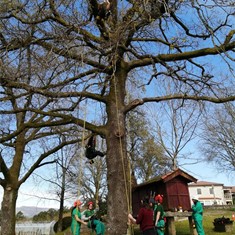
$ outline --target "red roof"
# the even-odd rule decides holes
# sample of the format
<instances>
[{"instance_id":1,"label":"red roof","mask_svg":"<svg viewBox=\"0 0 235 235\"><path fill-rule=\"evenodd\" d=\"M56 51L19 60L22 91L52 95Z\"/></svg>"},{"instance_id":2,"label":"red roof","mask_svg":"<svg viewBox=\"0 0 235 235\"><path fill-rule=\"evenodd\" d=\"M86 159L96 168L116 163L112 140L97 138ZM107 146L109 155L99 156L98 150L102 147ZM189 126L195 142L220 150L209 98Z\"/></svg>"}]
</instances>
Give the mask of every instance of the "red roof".
<instances>
[{"instance_id":1,"label":"red roof","mask_svg":"<svg viewBox=\"0 0 235 235\"><path fill-rule=\"evenodd\" d=\"M231 192L234 193L235 193L235 186L232 186Z\"/></svg>"},{"instance_id":2,"label":"red roof","mask_svg":"<svg viewBox=\"0 0 235 235\"><path fill-rule=\"evenodd\" d=\"M188 181L188 183L192 182L196 182L197 180L197 179L180 169L179 168L173 171L169 172L162 176L158 176L151 179L147 181L137 185L137 186L133 188L136 188L141 187L145 185L150 185L148 184L155 183L161 181L163 181L165 183L169 181L178 176L182 176L184 178Z\"/></svg>"},{"instance_id":3,"label":"red roof","mask_svg":"<svg viewBox=\"0 0 235 235\"><path fill-rule=\"evenodd\" d=\"M178 176L181 176L188 180L188 182L192 182L196 183L197 181L197 179L187 173L179 168L173 171L168 173L161 177L164 183L165 182L166 182Z\"/></svg>"}]
</instances>

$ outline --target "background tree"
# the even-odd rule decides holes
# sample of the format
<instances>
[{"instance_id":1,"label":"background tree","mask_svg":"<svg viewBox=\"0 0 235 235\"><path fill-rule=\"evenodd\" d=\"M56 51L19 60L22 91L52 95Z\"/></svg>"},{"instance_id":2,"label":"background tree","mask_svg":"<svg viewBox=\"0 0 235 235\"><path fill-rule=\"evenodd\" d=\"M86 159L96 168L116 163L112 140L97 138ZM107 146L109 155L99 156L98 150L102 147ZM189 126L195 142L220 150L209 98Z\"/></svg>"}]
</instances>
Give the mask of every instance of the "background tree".
<instances>
[{"instance_id":1,"label":"background tree","mask_svg":"<svg viewBox=\"0 0 235 235\"><path fill-rule=\"evenodd\" d=\"M56 117L43 115L43 110L58 110L57 101L49 98L42 99L37 95L31 92L26 92L4 84L3 80L15 80L23 82L36 84L40 82L40 78L36 78L31 74L36 73L41 76L45 75L48 71L39 67L33 62L31 50L27 47L26 51L21 51L19 56L13 53L5 66L1 66L1 106L0 110L1 130L0 143L1 147L0 152L0 159L1 173L0 184L3 188L4 192L2 203L3 219L3 223L1 230L1 234L14 234L15 228L15 210L18 193L20 186L31 176L33 172L46 165L56 163L56 159L52 155L65 146L71 144L79 142L79 130L76 125L74 130L72 125L65 126L63 130L65 138L63 142L58 141L57 136L61 134L55 127L62 124ZM63 109L59 108L60 112L66 112L67 108ZM38 109L41 113L35 113L32 109ZM71 132L76 135L73 137L68 133ZM13 61L12 67L7 63ZM68 120L64 123L71 123Z\"/></svg>"},{"instance_id":2,"label":"background tree","mask_svg":"<svg viewBox=\"0 0 235 235\"><path fill-rule=\"evenodd\" d=\"M41 181L45 181L48 185L48 190L50 197L48 200L52 200L57 201L59 205L58 216L57 227L57 231L62 231L62 221L64 213L65 206L64 205L65 201L67 201L72 198L73 199L78 197L77 191L73 194L70 189L75 187L71 182L71 178L75 176L72 170L72 164L77 157L77 153L82 150L81 149L79 144L75 144L66 146L53 154L54 159L56 159L56 164L50 167L47 167L47 171L53 173L45 175L38 174L34 174L35 177ZM58 136L58 142L61 143L65 141L65 136ZM75 186L76 190L78 185ZM78 170L78 167L75 168Z\"/></svg>"},{"instance_id":3,"label":"background tree","mask_svg":"<svg viewBox=\"0 0 235 235\"><path fill-rule=\"evenodd\" d=\"M153 129L156 135L156 139L159 146L160 146L164 149L166 157L168 160L171 169L174 170L181 166L188 164L193 164L197 163L203 159L193 159L190 157L191 153L190 151L185 151L190 142L192 142L196 137L196 128L199 127L199 124L201 113L200 103L193 103L188 101L176 100L170 100L159 106L155 106L151 112L150 117L152 117L153 123L154 128ZM157 109L159 111L156 115Z\"/></svg>"},{"instance_id":4,"label":"background tree","mask_svg":"<svg viewBox=\"0 0 235 235\"><path fill-rule=\"evenodd\" d=\"M16 220L19 221L23 221L25 218L26 220L26 218L22 211L19 211L16 215Z\"/></svg>"},{"instance_id":5,"label":"background tree","mask_svg":"<svg viewBox=\"0 0 235 235\"><path fill-rule=\"evenodd\" d=\"M132 177L136 178L140 183L146 181L155 176L163 174L167 170L169 169L168 166L169 165L163 149L160 145L157 144L157 138L151 131L149 127L151 126L146 117L149 111L144 112L139 109L127 116L129 117L127 122L128 124L128 152L130 156L131 168L133 172Z\"/></svg>"},{"instance_id":6,"label":"background tree","mask_svg":"<svg viewBox=\"0 0 235 235\"><path fill-rule=\"evenodd\" d=\"M49 210L40 212L36 215L34 215L32 221L35 222L45 222L52 221L56 219L57 216L58 218L58 211L54 209L50 208Z\"/></svg>"},{"instance_id":7,"label":"background tree","mask_svg":"<svg viewBox=\"0 0 235 235\"><path fill-rule=\"evenodd\" d=\"M105 161L102 159L98 161L97 161L93 164L89 166L86 166L86 168L82 177L81 182L81 196L82 194L85 199L93 199L96 201L98 201L102 199L105 199L107 194L107 189L106 172L107 174Z\"/></svg>"},{"instance_id":8,"label":"background tree","mask_svg":"<svg viewBox=\"0 0 235 235\"><path fill-rule=\"evenodd\" d=\"M203 132L200 136L202 137L200 143L200 149L208 162L210 163L214 163L218 172L226 171L230 173L235 171L235 108L234 103L226 103L226 104L214 107L208 108L208 112L206 112L206 116L203 120Z\"/></svg>"},{"instance_id":9,"label":"background tree","mask_svg":"<svg viewBox=\"0 0 235 235\"><path fill-rule=\"evenodd\" d=\"M79 1L75 0L62 1L47 0L43 1L7 2L1 2L0 26L1 30L0 38L1 68L0 84L5 92L0 98L5 105L9 102L29 100L33 97L38 97L38 103L34 102L31 106L17 107L15 112L19 119L27 111L32 115L39 116L44 123L33 128L51 127L57 125L72 125L82 127L105 138L107 149L106 161L107 167L108 197L108 226L110 234L126 234L127 227L126 222L130 201L126 195L128 188L129 167L127 154L126 123L126 115L138 106L152 102L159 102L174 99L189 99L197 101L201 100L219 103L234 100L234 79L230 70L234 67L234 51L235 46L233 22L234 8L231 2L210 1L210 4L193 1L169 0L158 4L154 1L126 1L110 0L110 14L100 15L98 9L99 5L96 0ZM2 211L9 211L4 217L9 221L2 226L2 234L14 234L14 216L16 193L13 198L8 192L12 190L11 179L17 176L12 168L7 169L7 164L2 164L5 180L2 184L7 195L3 204ZM31 122L23 125L16 124L14 132L12 128L6 129L9 133L8 140L4 131L1 143L9 142L15 135L17 152L25 139L23 134L31 126ZM140 97L135 94L131 100L126 100L127 88L130 83L135 85L136 90L146 87L146 92L142 92ZM226 81L216 73L222 68L230 75ZM162 89L162 83L167 80L174 89L168 90ZM78 111L84 104L87 108L87 114L85 119ZM102 110L106 113L106 120L105 124L98 122ZM21 165L22 158L11 158L15 165ZM46 100L50 104L42 106L34 106ZM22 58L29 58L30 63L23 63ZM33 121L34 126L38 119ZM19 184L13 188L18 189Z\"/></svg>"}]
</instances>

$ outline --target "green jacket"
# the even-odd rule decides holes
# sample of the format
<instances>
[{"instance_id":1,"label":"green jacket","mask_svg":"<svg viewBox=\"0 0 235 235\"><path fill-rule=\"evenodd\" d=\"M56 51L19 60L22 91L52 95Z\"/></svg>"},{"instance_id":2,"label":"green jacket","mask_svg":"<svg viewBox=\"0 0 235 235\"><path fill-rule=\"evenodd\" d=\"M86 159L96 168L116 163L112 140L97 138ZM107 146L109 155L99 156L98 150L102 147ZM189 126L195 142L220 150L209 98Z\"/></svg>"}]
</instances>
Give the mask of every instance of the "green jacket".
<instances>
[{"instance_id":1,"label":"green jacket","mask_svg":"<svg viewBox=\"0 0 235 235\"><path fill-rule=\"evenodd\" d=\"M202 220L203 218L203 207L201 203L202 202L197 201L192 207L192 212L193 210L192 217L193 219L199 221L197 220Z\"/></svg>"},{"instance_id":2,"label":"green jacket","mask_svg":"<svg viewBox=\"0 0 235 235\"><path fill-rule=\"evenodd\" d=\"M82 218L86 219L94 215L96 211L94 210L88 210L88 209L82 212Z\"/></svg>"},{"instance_id":3,"label":"green jacket","mask_svg":"<svg viewBox=\"0 0 235 235\"><path fill-rule=\"evenodd\" d=\"M71 227L71 231L73 235L80 235L80 233L81 223L76 221L75 215L79 216L77 217L81 219L81 215L80 211L76 208L75 207L72 211L72 218Z\"/></svg>"},{"instance_id":4,"label":"green jacket","mask_svg":"<svg viewBox=\"0 0 235 235\"><path fill-rule=\"evenodd\" d=\"M164 213L165 215L163 207L161 204L156 204L154 208L154 222L155 224L157 212L160 212L160 216L159 220L163 219L164 217Z\"/></svg>"}]
</instances>

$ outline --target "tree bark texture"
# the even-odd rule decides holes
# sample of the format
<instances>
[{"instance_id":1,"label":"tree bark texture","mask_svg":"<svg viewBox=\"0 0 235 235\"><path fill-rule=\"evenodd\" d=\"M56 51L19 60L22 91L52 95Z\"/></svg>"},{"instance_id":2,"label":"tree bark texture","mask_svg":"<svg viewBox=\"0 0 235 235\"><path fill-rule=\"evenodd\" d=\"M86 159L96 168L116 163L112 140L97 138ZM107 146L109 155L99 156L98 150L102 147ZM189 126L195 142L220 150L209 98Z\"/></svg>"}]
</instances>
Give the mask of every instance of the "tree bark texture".
<instances>
[{"instance_id":1,"label":"tree bark texture","mask_svg":"<svg viewBox=\"0 0 235 235\"><path fill-rule=\"evenodd\" d=\"M127 157L125 145L124 136L121 138L116 137L112 130L109 134L107 142L108 151L107 156L107 164L108 172L107 176L108 186L108 230L109 234L115 235L119 235L126 234L127 227L124 227L127 221L128 205L129 195L128 178L129 170L127 162Z\"/></svg>"},{"instance_id":2,"label":"tree bark texture","mask_svg":"<svg viewBox=\"0 0 235 235\"><path fill-rule=\"evenodd\" d=\"M125 74L120 74L115 78L112 85L116 87L110 90L109 104L107 106L107 111L109 119L107 125L107 133L106 137L107 149L107 160L106 158L108 173L107 171L108 191L108 224L107 233L114 235L121 235L126 234L127 230L127 217L129 205L129 194L130 190L129 186L130 172L127 155L126 146L125 116L124 110L125 88Z\"/></svg>"},{"instance_id":3,"label":"tree bark texture","mask_svg":"<svg viewBox=\"0 0 235 235\"><path fill-rule=\"evenodd\" d=\"M2 204L2 212L1 231L1 235L15 235L15 215L14 217L16 210L16 202L18 195L18 189L13 189L13 188L9 186L4 189L4 192Z\"/></svg>"}]
</instances>

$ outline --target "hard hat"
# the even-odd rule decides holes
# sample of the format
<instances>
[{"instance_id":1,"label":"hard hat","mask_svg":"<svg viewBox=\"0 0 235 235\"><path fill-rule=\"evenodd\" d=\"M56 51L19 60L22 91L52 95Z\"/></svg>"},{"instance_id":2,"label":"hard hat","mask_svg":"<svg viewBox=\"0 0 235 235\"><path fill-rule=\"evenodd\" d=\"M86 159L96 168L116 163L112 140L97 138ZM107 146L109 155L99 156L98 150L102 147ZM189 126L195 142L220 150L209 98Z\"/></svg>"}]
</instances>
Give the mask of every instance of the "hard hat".
<instances>
[{"instance_id":1,"label":"hard hat","mask_svg":"<svg viewBox=\"0 0 235 235\"><path fill-rule=\"evenodd\" d=\"M90 205L93 205L93 202L91 201L87 203L88 207Z\"/></svg>"},{"instance_id":2,"label":"hard hat","mask_svg":"<svg viewBox=\"0 0 235 235\"><path fill-rule=\"evenodd\" d=\"M155 196L155 201L159 202L160 203L164 202L163 201L163 195L157 194L159 195Z\"/></svg>"},{"instance_id":3,"label":"hard hat","mask_svg":"<svg viewBox=\"0 0 235 235\"><path fill-rule=\"evenodd\" d=\"M79 200L78 200L74 202L74 206L78 206L82 205L82 202Z\"/></svg>"},{"instance_id":4,"label":"hard hat","mask_svg":"<svg viewBox=\"0 0 235 235\"><path fill-rule=\"evenodd\" d=\"M198 195L194 195L193 197L192 195L192 200L197 200L198 202L199 198Z\"/></svg>"}]
</instances>

